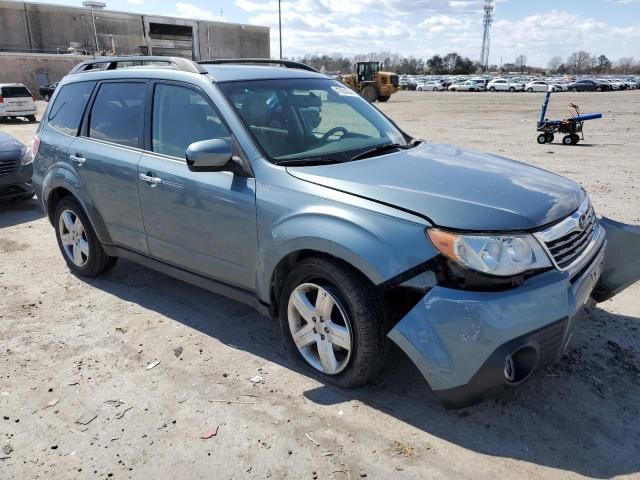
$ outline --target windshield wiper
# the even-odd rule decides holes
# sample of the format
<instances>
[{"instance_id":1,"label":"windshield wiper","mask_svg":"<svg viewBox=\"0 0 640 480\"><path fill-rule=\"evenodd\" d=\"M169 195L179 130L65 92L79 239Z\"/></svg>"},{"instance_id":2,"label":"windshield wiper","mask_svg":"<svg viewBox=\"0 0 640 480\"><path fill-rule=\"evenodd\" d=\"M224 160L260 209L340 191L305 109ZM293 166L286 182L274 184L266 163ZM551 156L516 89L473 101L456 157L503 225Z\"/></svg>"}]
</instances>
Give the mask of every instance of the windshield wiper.
<instances>
[{"instance_id":1,"label":"windshield wiper","mask_svg":"<svg viewBox=\"0 0 640 480\"><path fill-rule=\"evenodd\" d=\"M411 144L403 145L396 143L385 144L379 145L375 147L355 155L351 159L352 161L379 155L392 150L403 149L409 149L414 147L415 145Z\"/></svg>"},{"instance_id":2,"label":"windshield wiper","mask_svg":"<svg viewBox=\"0 0 640 480\"><path fill-rule=\"evenodd\" d=\"M302 166L321 165L338 163L342 163L342 161L335 158L327 157L320 157L318 158L287 159L281 160L276 162L277 165L288 166Z\"/></svg>"}]
</instances>

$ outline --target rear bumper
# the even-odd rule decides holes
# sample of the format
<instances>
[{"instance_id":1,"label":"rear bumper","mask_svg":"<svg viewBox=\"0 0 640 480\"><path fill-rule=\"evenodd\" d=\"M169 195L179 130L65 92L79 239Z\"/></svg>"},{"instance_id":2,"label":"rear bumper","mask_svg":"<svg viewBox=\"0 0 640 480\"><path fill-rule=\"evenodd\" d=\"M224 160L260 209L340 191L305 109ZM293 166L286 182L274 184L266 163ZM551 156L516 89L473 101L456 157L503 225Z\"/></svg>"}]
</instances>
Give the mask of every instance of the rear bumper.
<instances>
[{"instance_id":1,"label":"rear bumper","mask_svg":"<svg viewBox=\"0 0 640 480\"><path fill-rule=\"evenodd\" d=\"M35 107L31 109L19 110L13 110L9 111L5 109L0 110L0 117L19 117L26 116L35 115L37 111Z\"/></svg>"},{"instance_id":2,"label":"rear bumper","mask_svg":"<svg viewBox=\"0 0 640 480\"><path fill-rule=\"evenodd\" d=\"M34 192L33 188L31 184L33 172L33 163L20 168L14 172L0 176L0 200L4 200Z\"/></svg>"},{"instance_id":3,"label":"rear bumper","mask_svg":"<svg viewBox=\"0 0 640 480\"><path fill-rule=\"evenodd\" d=\"M535 276L519 287L504 292L475 292L452 289L436 286L389 332L389 337L411 358L428 382L438 399L448 408L460 408L480 401L488 394L506 385L514 385L526 380L532 372L557 360L566 346L602 271L606 243L604 243L584 270L572 278L569 273L555 270ZM505 361L510 356L525 351L535 360L528 363L526 375L511 382L505 378Z\"/></svg>"}]
</instances>

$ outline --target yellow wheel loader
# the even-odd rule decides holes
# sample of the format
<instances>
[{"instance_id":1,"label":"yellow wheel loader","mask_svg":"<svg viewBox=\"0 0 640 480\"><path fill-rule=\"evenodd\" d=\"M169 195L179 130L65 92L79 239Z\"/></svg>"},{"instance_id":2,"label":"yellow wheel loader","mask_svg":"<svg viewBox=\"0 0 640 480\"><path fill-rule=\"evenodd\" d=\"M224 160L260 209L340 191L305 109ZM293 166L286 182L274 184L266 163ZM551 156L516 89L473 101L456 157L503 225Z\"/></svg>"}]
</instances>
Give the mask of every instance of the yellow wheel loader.
<instances>
[{"instance_id":1,"label":"yellow wheel loader","mask_svg":"<svg viewBox=\"0 0 640 480\"><path fill-rule=\"evenodd\" d=\"M392 94L398 91L399 77L394 73L390 72L380 71L380 62L358 62L356 65L356 73L341 77L341 81L371 103L377 100L381 102L387 102Z\"/></svg>"}]
</instances>

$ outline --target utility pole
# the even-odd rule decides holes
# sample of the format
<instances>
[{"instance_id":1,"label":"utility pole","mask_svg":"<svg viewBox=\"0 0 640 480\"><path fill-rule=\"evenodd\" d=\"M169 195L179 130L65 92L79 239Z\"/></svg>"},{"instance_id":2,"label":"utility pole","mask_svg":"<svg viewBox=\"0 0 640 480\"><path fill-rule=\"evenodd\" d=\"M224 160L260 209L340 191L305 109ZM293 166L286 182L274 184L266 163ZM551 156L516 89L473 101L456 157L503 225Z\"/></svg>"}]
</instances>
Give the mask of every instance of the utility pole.
<instances>
[{"instance_id":1,"label":"utility pole","mask_svg":"<svg viewBox=\"0 0 640 480\"><path fill-rule=\"evenodd\" d=\"M494 0L485 0L483 27L483 35L480 62L483 71L488 71L489 62L490 40L490 30L493 19L493 15L495 7L495 3Z\"/></svg>"},{"instance_id":2,"label":"utility pole","mask_svg":"<svg viewBox=\"0 0 640 480\"><path fill-rule=\"evenodd\" d=\"M281 0L278 0L278 7L279 27L279 57L281 61L283 57L282 52L282 31L281 10Z\"/></svg>"},{"instance_id":3,"label":"utility pole","mask_svg":"<svg viewBox=\"0 0 640 480\"><path fill-rule=\"evenodd\" d=\"M98 54L99 52L98 40L97 33L96 24L94 12L94 8L101 9L106 8L106 3L98 1L91 0L87 0L83 2L83 6L90 8L92 19L94 34L95 46L95 50Z\"/></svg>"}]
</instances>

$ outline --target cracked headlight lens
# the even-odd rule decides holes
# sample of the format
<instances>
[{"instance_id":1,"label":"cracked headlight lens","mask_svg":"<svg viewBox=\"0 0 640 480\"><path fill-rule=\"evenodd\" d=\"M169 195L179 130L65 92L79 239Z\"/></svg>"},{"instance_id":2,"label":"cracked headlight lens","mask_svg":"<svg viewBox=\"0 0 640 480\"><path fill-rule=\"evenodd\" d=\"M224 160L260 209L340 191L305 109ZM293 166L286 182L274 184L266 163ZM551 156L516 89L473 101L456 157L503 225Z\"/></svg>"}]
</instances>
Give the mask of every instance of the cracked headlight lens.
<instances>
[{"instance_id":1,"label":"cracked headlight lens","mask_svg":"<svg viewBox=\"0 0 640 480\"><path fill-rule=\"evenodd\" d=\"M431 228L426 231L429 238L433 244L442 254L468 268L484 273L497 276L512 276L526 271L552 266L550 259L538 241L531 235L493 235L459 234Z\"/></svg>"}]
</instances>

